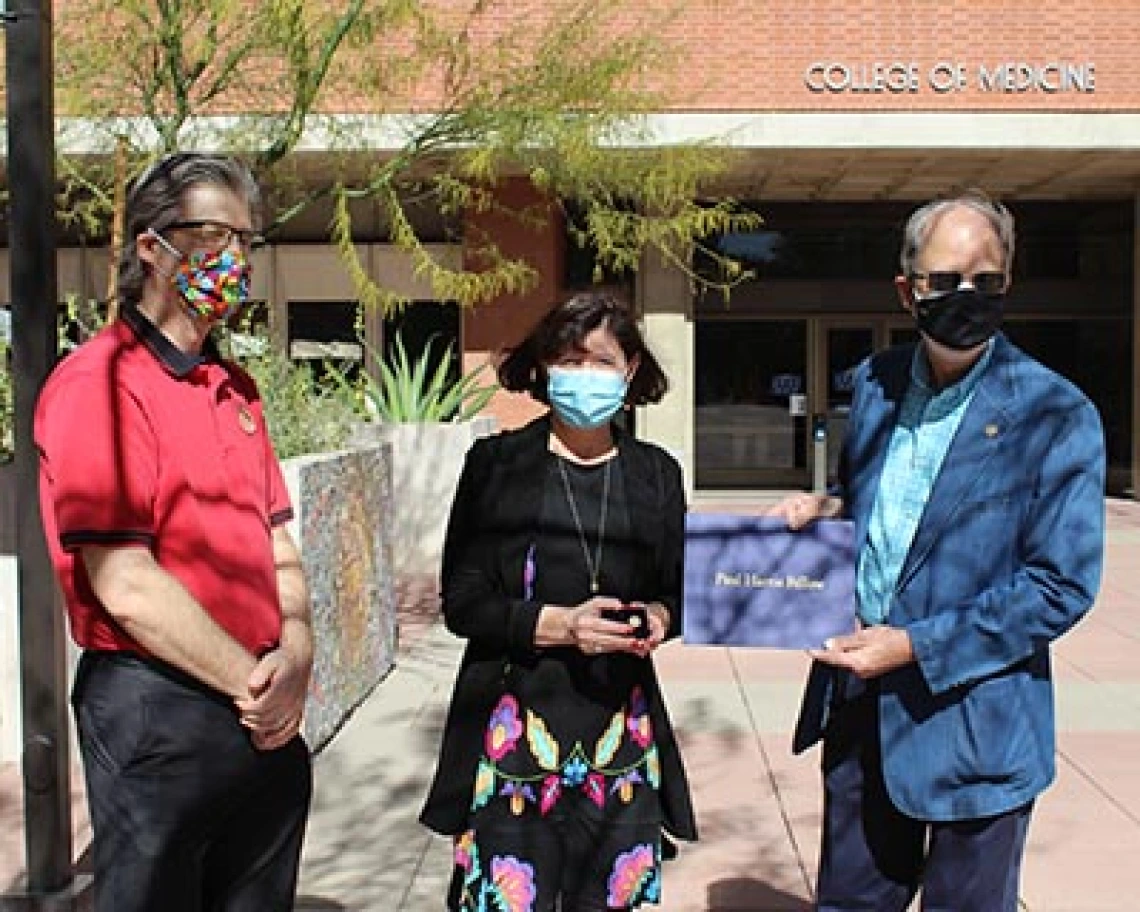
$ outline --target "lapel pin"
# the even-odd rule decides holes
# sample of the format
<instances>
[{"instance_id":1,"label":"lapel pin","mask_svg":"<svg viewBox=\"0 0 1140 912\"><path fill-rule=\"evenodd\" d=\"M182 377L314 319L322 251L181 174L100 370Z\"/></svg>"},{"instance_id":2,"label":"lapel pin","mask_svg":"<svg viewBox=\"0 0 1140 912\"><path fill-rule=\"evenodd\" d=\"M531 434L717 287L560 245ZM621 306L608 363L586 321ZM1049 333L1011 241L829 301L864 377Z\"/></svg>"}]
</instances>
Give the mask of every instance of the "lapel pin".
<instances>
[{"instance_id":1,"label":"lapel pin","mask_svg":"<svg viewBox=\"0 0 1140 912\"><path fill-rule=\"evenodd\" d=\"M246 434L253 435L256 431L256 423L254 417L246 405L241 405L238 411L238 422L240 427Z\"/></svg>"},{"instance_id":2,"label":"lapel pin","mask_svg":"<svg viewBox=\"0 0 1140 912\"><path fill-rule=\"evenodd\" d=\"M993 438L997 436L1000 429L998 425L992 423L986 425L984 431L986 438Z\"/></svg>"}]
</instances>

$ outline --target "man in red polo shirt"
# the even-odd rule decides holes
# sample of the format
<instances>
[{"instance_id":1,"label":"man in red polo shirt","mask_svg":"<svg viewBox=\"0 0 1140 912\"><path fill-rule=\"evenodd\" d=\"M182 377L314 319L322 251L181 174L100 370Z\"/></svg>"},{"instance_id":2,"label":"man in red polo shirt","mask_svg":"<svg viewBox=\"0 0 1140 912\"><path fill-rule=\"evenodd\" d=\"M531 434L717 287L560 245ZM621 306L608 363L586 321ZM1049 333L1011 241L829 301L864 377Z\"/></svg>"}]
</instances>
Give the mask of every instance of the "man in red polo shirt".
<instances>
[{"instance_id":1,"label":"man in red polo shirt","mask_svg":"<svg viewBox=\"0 0 1140 912\"><path fill-rule=\"evenodd\" d=\"M35 435L41 456L41 500L49 546L65 598L73 637L84 650L72 690L94 833L95 894L97 912L267 912L291 909L311 786L309 754L298 732L313 658L308 596L296 547L284 526L293 514L266 428L256 385L242 370L220 358L209 333L247 299L258 190L245 167L228 158L179 153L162 160L136 181L127 204L127 243L119 267L122 317L64 360L50 377L37 406Z\"/></svg>"}]
</instances>

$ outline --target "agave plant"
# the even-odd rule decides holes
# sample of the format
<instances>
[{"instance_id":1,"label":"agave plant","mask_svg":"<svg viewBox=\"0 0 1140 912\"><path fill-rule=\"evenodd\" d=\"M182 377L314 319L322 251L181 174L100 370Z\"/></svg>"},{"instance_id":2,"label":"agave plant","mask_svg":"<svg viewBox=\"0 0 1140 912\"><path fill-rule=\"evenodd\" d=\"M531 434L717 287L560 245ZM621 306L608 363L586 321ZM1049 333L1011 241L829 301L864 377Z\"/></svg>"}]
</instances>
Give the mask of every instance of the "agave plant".
<instances>
[{"instance_id":1,"label":"agave plant","mask_svg":"<svg viewBox=\"0 0 1140 912\"><path fill-rule=\"evenodd\" d=\"M360 398L363 409L371 418L390 423L435 423L470 419L484 409L498 388L497 384L480 384L486 364L454 380L448 377L453 345L447 344L437 362L433 355L434 338L428 342L420 356L412 361L399 333L394 339L390 357L386 358L371 347L365 346L366 357L375 365L378 378L363 372L355 388ZM341 373L334 368L329 372L346 390L354 385Z\"/></svg>"}]
</instances>

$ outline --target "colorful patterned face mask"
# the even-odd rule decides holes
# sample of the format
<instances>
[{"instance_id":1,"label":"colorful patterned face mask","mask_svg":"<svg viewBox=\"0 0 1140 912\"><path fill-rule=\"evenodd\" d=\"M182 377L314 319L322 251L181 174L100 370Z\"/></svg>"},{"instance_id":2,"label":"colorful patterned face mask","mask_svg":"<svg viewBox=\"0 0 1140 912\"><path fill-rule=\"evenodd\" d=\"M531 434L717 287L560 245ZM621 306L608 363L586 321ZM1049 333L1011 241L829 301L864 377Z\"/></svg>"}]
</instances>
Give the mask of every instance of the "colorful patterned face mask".
<instances>
[{"instance_id":1,"label":"colorful patterned face mask","mask_svg":"<svg viewBox=\"0 0 1140 912\"><path fill-rule=\"evenodd\" d=\"M188 309L197 316L217 322L225 321L235 314L249 299L251 283L251 266L244 252L228 248L219 252L198 252L182 259L171 279Z\"/></svg>"}]
</instances>

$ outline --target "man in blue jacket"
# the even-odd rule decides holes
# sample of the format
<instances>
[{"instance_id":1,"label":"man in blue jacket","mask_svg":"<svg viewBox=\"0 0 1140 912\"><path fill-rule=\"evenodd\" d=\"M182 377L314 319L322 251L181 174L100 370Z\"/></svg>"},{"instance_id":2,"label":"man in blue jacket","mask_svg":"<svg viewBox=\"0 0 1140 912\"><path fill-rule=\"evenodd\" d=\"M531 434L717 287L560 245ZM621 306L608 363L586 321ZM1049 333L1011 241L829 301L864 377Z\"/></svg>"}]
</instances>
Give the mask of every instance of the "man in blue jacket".
<instances>
[{"instance_id":1,"label":"man in blue jacket","mask_svg":"<svg viewBox=\"0 0 1140 912\"><path fill-rule=\"evenodd\" d=\"M896 286L903 306L917 321L919 344L879 353L860 366L842 461L838 496L795 495L776 508L794 529L822 516L847 516L856 527L859 630L815 652L795 738L797 753L823 738L824 827L817 891L817 909L903 911L921 886L924 909L963 912L1016 912L1020 864L1033 803L1054 777L1054 722L1049 645L1091 609L1099 584L1103 555L1105 450L1098 412L1078 388L1016 349L999 331L1011 273L1015 227L1007 208L980 195L971 194L923 205L907 223Z\"/></svg>"}]
</instances>

